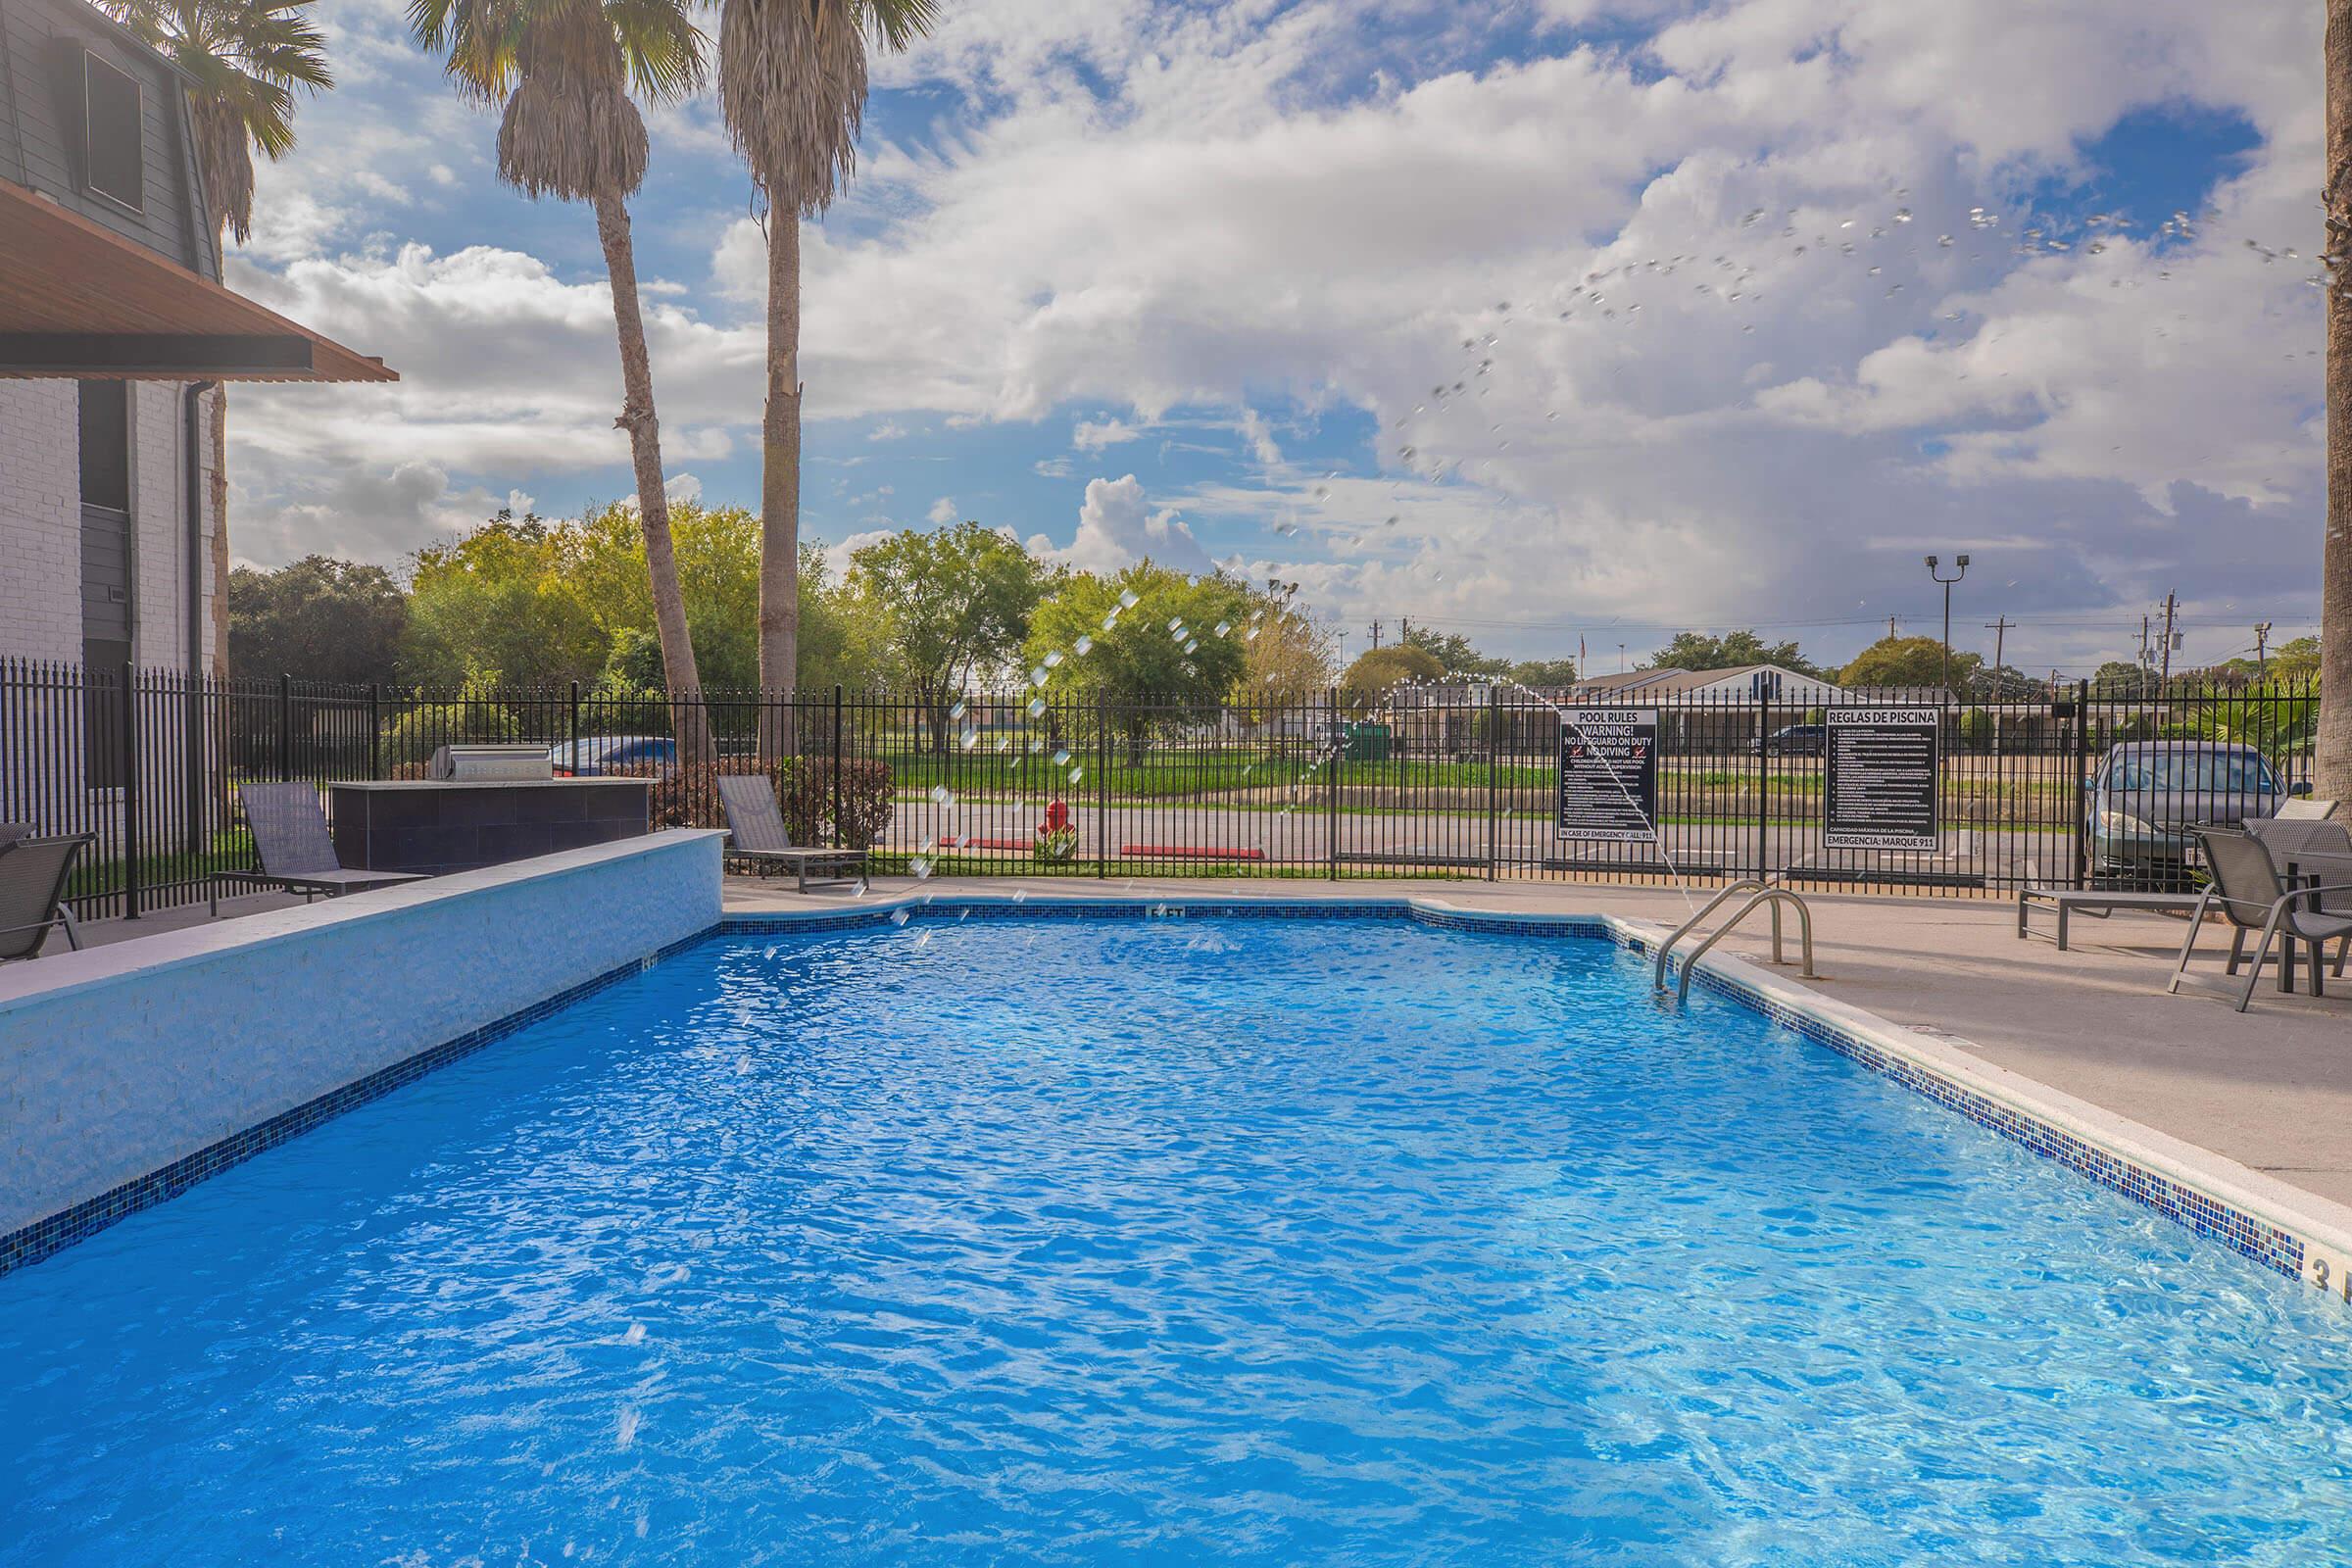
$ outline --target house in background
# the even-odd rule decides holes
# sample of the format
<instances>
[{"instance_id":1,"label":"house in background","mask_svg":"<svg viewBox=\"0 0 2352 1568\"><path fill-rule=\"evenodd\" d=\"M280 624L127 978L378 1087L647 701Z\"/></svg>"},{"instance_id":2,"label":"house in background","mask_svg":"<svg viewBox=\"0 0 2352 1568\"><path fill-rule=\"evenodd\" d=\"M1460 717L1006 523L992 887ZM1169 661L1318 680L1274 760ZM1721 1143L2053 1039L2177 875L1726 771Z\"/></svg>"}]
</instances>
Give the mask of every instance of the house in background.
<instances>
[{"instance_id":1,"label":"house in background","mask_svg":"<svg viewBox=\"0 0 2352 1568\"><path fill-rule=\"evenodd\" d=\"M201 678L215 661L214 553L220 532L210 457L210 400L224 381L393 381L393 371L226 289L197 160L185 77L177 67L82 0L0 0L0 749L47 751L39 798L0 804L0 809L61 829L88 819L77 802L57 798L118 787L134 743L153 774L186 753L168 737L105 719L102 703L85 695L71 721L57 718L57 697L25 694L26 661L75 665L116 684L124 665ZM11 795L31 788L21 761Z\"/></svg>"}]
</instances>

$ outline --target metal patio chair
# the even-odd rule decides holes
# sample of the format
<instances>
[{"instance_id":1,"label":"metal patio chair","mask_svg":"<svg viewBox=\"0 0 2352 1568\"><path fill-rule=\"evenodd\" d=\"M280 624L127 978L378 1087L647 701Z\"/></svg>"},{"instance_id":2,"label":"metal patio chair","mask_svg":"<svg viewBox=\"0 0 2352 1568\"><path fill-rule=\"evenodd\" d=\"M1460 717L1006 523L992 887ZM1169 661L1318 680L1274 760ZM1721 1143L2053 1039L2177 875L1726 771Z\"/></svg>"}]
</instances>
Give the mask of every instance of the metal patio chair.
<instances>
[{"instance_id":1,"label":"metal patio chair","mask_svg":"<svg viewBox=\"0 0 2352 1568\"><path fill-rule=\"evenodd\" d=\"M818 883L862 883L865 879L867 855L863 849L827 850L796 847L792 843L775 795L766 778L756 774L719 775L715 781L729 835L727 857L751 862L765 875L769 866L787 866L795 872L798 892L808 890L810 869L837 870L847 866L852 875L818 876Z\"/></svg>"},{"instance_id":2,"label":"metal patio chair","mask_svg":"<svg viewBox=\"0 0 2352 1568\"><path fill-rule=\"evenodd\" d=\"M2291 797L2282 802L2271 820L2289 821L2315 821L2331 819L2339 804L2332 800L2318 800L2305 797Z\"/></svg>"},{"instance_id":3,"label":"metal patio chair","mask_svg":"<svg viewBox=\"0 0 2352 1568\"><path fill-rule=\"evenodd\" d=\"M333 897L423 879L421 873L342 868L332 843L317 789L307 782L243 784L237 792L262 868L257 871L224 871L216 873L210 900L211 913L219 915L219 881L300 892L307 902L318 896Z\"/></svg>"},{"instance_id":4,"label":"metal patio chair","mask_svg":"<svg viewBox=\"0 0 2352 1568\"><path fill-rule=\"evenodd\" d=\"M2280 990L2292 991L2295 941L2310 944L2311 994L2325 995L2321 969L2323 948L2331 941L2352 946L2352 915L2326 913L2323 905L2329 896L2352 896L2352 884L2289 887L2261 838L2231 829L2192 828L2212 879L2190 916L2190 927L2167 991L2178 993L2184 979L2203 917L2209 908L2218 909L2233 928L2225 974L2233 978L2244 956L2246 933L2259 930L2260 935L2235 1010L2246 1011L2274 942L2280 942ZM2339 946L2334 970L2341 976L2346 948Z\"/></svg>"},{"instance_id":5,"label":"metal patio chair","mask_svg":"<svg viewBox=\"0 0 2352 1568\"><path fill-rule=\"evenodd\" d=\"M53 927L64 929L70 948L80 949L77 925L63 897L76 858L95 839L93 834L38 836L28 824L0 823L0 961L37 956Z\"/></svg>"}]
</instances>

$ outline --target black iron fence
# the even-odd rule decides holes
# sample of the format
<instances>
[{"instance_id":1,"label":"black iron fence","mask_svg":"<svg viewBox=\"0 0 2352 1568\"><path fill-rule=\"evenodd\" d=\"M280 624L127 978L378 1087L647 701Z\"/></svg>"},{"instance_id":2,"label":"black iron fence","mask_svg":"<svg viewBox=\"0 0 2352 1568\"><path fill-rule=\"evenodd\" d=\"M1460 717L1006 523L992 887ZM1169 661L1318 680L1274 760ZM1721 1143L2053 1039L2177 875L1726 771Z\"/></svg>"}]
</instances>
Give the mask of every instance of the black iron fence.
<instances>
[{"instance_id":1,"label":"black iron fence","mask_svg":"<svg viewBox=\"0 0 2352 1568\"><path fill-rule=\"evenodd\" d=\"M1574 706L1655 717L1654 837L1639 843L1569 839L1559 833L1564 714L1538 695L1508 688L1400 691L1369 704L1336 691L1209 702L1034 692L999 696L710 693L680 701L588 689L358 687L0 661L0 820L96 837L73 892L82 916L127 915L205 899L220 872L255 864L236 803L243 782L419 777L441 744L493 741L544 743L563 771L650 774L662 822L716 825L713 773L762 770L777 777L803 832L871 842L885 866L936 875L1579 878L1600 880L1787 875L1799 883L1966 895L2132 874L2109 862L2140 813L2088 781L2170 775L2192 781L2190 815L2269 810L2308 784L2317 699L2307 687L2102 690L2085 684L2009 701L1933 700L1935 849L1838 848L1827 832L1826 710L1741 694L1691 694ZM2215 781L2218 758L2258 800L2233 803Z\"/></svg>"}]
</instances>

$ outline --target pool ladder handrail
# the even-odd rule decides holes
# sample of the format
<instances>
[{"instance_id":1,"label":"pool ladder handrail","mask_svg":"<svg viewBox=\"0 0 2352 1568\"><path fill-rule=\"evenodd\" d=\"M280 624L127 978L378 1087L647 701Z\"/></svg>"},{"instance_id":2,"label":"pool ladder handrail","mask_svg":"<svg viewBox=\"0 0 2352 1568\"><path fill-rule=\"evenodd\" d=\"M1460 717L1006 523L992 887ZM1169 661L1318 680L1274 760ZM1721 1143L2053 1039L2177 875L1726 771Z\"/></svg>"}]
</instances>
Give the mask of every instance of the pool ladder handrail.
<instances>
[{"instance_id":1,"label":"pool ladder handrail","mask_svg":"<svg viewBox=\"0 0 2352 1568\"><path fill-rule=\"evenodd\" d=\"M1781 904L1792 905L1798 915L1802 978L1816 979L1809 906L1800 895L1775 881L1744 877L1727 886L1658 945L1653 972L1653 992L1663 992L1673 948L1732 897L1744 892L1751 896L1723 924L1706 936L1683 962L1677 992L1678 1004L1686 1002L1693 971L1699 959L1760 905L1770 908L1773 964L1785 966Z\"/></svg>"}]
</instances>

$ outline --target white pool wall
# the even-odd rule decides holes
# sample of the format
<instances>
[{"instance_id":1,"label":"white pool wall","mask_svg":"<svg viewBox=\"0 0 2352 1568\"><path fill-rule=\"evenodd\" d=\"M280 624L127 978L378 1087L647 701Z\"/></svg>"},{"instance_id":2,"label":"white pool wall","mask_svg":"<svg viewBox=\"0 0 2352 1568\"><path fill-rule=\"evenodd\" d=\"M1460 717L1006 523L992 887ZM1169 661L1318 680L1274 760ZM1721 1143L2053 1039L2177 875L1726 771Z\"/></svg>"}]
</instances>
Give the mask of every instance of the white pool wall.
<instances>
[{"instance_id":1,"label":"white pool wall","mask_svg":"<svg viewBox=\"0 0 2352 1568\"><path fill-rule=\"evenodd\" d=\"M721 917L721 834L683 829L0 967L0 1237L67 1209L383 1069L710 929Z\"/></svg>"}]
</instances>

